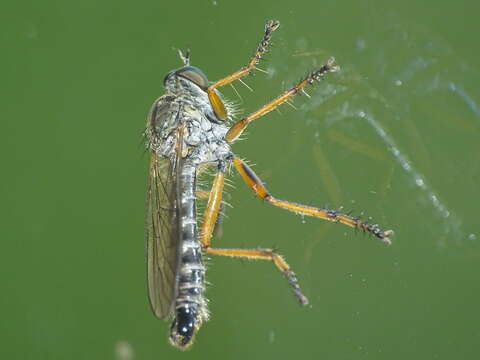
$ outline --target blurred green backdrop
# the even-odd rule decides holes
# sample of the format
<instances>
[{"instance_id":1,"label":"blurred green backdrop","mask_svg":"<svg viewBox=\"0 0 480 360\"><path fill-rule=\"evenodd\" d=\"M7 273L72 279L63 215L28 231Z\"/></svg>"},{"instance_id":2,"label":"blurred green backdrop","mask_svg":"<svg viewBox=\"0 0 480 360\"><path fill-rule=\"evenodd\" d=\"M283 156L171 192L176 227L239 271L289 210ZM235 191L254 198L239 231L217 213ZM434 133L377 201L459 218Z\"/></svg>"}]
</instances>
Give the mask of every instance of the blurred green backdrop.
<instances>
[{"instance_id":1,"label":"blurred green backdrop","mask_svg":"<svg viewBox=\"0 0 480 360\"><path fill-rule=\"evenodd\" d=\"M1 216L2 221L0 353L4 359L257 359L321 358L326 359L472 359L479 356L480 333L478 264L480 252L478 211L480 170L479 6L470 1L383 2L379 1L202 1L180 2L150 1L49 1L5 2L2 7L1 48L2 95L1 148L2 159ZM262 66L269 73L246 78L254 93L237 83L245 113L251 112L333 55L343 69L308 91L312 98L295 98L296 111L286 105L250 126L248 139L233 146L237 154L251 161L274 195L294 201L363 213L396 233L392 247L343 226L297 217L256 200L237 175L230 176L234 182L223 237L214 242L223 247L278 247L296 271L312 307L300 309L285 282L271 264L218 258L211 259L208 272L211 321L204 325L192 350L184 354L166 344L168 324L155 320L149 309L145 293L143 218L148 161L140 141L146 115L152 101L163 93L162 80L166 72L181 65L175 49L191 48L193 64L203 69L212 81L242 67L260 39L265 21L271 18L282 21L271 52ZM240 101L229 87L223 92L233 100Z\"/></svg>"}]
</instances>

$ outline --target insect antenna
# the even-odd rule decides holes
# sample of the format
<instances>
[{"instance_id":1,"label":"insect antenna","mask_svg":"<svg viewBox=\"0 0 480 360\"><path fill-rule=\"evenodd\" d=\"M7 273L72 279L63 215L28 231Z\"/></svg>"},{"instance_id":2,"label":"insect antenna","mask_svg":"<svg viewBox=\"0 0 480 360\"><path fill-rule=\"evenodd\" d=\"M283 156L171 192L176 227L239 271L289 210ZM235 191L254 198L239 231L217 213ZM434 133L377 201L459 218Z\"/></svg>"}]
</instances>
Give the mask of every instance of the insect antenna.
<instances>
[{"instance_id":1,"label":"insect antenna","mask_svg":"<svg viewBox=\"0 0 480 360\"><path fill-rule=\"evenodd\" d=\"M189 66L190 64L190 49L187 49L185 53L185 55L179 48L178 51L179 56L184 64L184 66Z\"/></svg>"}]
</instances>

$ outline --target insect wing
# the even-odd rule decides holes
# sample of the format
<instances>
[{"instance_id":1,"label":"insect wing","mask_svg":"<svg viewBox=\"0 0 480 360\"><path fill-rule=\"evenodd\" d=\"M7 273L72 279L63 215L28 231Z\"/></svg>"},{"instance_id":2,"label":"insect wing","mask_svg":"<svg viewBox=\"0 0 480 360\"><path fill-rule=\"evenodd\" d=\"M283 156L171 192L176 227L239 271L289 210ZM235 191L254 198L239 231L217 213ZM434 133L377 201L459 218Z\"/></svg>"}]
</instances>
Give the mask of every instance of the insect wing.
<instances>
[{"instance_id":1,"label":"insect wing","mask_svg":"<svg viewBox=\"0 0 480 360\"><path fill-rule=\"evenodd\" d=\"M157 317L164 319L171 313L175 294L175 277L177 266L178 238L176 228L176 208L175 204L176 190L175 178L172 174L172 164L168 158L160 158L156 155L152 154L147 195L147 217L146 221L147 257L147 271L148 293L152 310Z\"/></svg>"},{"instance_id":2,"label":"insect wing","mask_svg":"<svg viewBox=\"0 0 480 360\"><path fill-rule=\"evenodd\" d=\"M178 262L177 258L178 250L177 202L176 166L178 162L158 155L152 150L150 165L147 195L146 229L147 275L148 295L151 308L153 312L158 318L165 319L172 313L176 291L176 275ZM147 133L153 134L155 126L167 117L168 112L172 110L168 103L162 102L160 98L152 108L147 125ZM152 138L147 140L151 142Z\"/></svg>"}]
</instances>

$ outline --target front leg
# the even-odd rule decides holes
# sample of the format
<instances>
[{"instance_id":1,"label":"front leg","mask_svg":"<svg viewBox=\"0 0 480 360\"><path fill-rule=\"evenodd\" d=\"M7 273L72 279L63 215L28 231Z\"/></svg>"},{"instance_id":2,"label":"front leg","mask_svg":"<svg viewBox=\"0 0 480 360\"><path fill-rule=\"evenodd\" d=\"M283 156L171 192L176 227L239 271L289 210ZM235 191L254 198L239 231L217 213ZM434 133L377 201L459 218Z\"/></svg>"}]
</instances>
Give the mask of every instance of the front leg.
<instances>
[{"instance_id":1,"label":"front leg","mask_svg":"<svg viewBox=\"0 0 480 360\"><path fill-rule=\"evenodd\" d=\"M274 20L268 20L265 26L264 34L254 54L250 59L246 66L232 74L211 84L207 89L207 95L218 119L223 120L227 120L227 112L220 97L217 92L216 89L231 83L249 74L256 66L266 52L271 38L271 33L277 29L280 25L278 21Z\"/></svg>"}]
</instances>

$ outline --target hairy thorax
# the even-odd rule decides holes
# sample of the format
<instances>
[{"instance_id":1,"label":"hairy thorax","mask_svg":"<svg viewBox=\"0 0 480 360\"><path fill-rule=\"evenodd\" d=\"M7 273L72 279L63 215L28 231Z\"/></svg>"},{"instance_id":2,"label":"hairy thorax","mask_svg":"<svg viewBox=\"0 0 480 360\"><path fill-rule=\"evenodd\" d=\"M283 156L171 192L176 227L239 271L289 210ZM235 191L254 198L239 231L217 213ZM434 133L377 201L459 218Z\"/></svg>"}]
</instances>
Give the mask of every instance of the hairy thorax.
<instances>
[{"instance_id":1,"label":"hairy thorax","mask_svg":"<svg viewBox=\"0 0 480 360\"><path fill-rule=\"evenodd\" d=\"M188 96L166 94L158 99L152 108L153 116L147 130L146 135L149 142L149 147L159 155L169 158L173 160L179 150L183 159L190 164L198 166L203 164L226 159L230 154L230 145L223 139L228 129L226 125L215 118L207 97L204 99L198 98L194 101ZM182 149L177 149L180 142Z\"/></svg>"}]
</instances>

